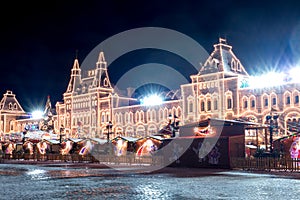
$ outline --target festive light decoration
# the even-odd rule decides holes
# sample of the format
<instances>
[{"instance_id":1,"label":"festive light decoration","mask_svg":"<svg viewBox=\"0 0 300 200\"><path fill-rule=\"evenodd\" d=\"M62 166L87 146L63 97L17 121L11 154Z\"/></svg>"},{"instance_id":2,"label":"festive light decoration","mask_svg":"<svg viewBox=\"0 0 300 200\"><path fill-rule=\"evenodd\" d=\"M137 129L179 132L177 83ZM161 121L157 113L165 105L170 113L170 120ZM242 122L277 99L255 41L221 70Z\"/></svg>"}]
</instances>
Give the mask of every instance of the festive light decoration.
<instances>
[{"instance_id":1,"label":"festive light decoration","mask_svg":"<svg viewBox=\"0 0 300 200\"><path fill-rule=\"evenodd\" d=\"M284 72L276 72L272 71L259 76L250 76L248 80L247 79L248 84L243 83L243 84L240 85L240 88L250 87L251 88L258 88L273 87L282 85L290 83L300 83L300 78L299 80L298 76L300 72L300 67L294 67L296 68L291 68L288 72L282 73Z\"/></svg>"},{"instance_id":2,"label":"festive light decoration","mask_svg":"<svg viewBox=\"0 0 300 200\"><path fill-rule=\"evenodd\" d=\"M12 153L16 146L16 144L10 143L9 143L6 148L6 149L5 153L8 154L12 154Z\"/></svg>"},{"instance_id":3,"label":"festive light decoration","mask_svg":"<svg viewBox=\"0 0 300 200\"><path fill-rule=\"evenodd\" d=\"M61 147L60 153L61 151L61 155L65 155L69 154L69 153L72 148L72 146L73 146L71 141L67 141L63 143L64 147L62 149Z\"/></svg>"},{"instance_id":4,"label":"festive light decoration","mask_svg":"<svg viewBox=\"0 0 300 200\"><path fill-rule=\"evenodd\" d=\"M141 100L141 104L147 106L159 105L163 103L163 100L160 96L156 94L152 94L152 95L147 96Z\"/></svg>"},{"instance_id":5,"label":"festive light decoration","mask_svg":"<svg viewBox=\"0 0 300 200\"><path fill-rule=\"evenodd\" d=\"M32 143L28 141L26 142L25 142L23 146L25 150L26 148L28 150L30 155L33 155L34 151L33 143Z\"/></svg>"},{"instance_id":6,"label":"festive light decoration","mask_svg":"<svg viewBox=\"0 0 300 200\"><path fill-rule=\"evenodd\" d=\"M82 147L79 152L79 155L87 155L90 151L91 153L91 151L93 147L92 143L90 143L92 142L88 140L88 142L87 140L85 146Z\"/></svg>"},{"instance_id":7,"label":"festive light decoration","mask_svg":"<svg viewBox=\"0 0 300 200\"><path fill-rule=\"evenodd\" d=\"M128 141L123 141L122 139L118 139L115 145L115 155L117 156L121 156L126 154L128 143Z\"/></svg>"},{"instance_id":8,"label":"festive light decoration","mask_svg":"<svg viewBox=\"0 0 300 200\"><path fill-rule=\"evenodd\" d=\"M145 156L150 155L159 148L153 143L154 142L150 139L147 139L138 149L136 155L137 156Z\"/></svg>"},{"instance_id":9,"label":"festive light decoration","mask_svg":"<svg viewBox=\"0 0 300 200\"><path fill-rule=\"evenodd\" d=\"M47 144L46 142L39 142L38 144L37 142L37 147L39 151L40 154L45 155L46 154Z\"/></svg>"},{"instance_id":10,"label":"festive light decoration","mask_svg":"<svg viewBox=\"0 0 300 200\"><path fill-rule=\"evenodd\" d=\"M35 119L39 119L43 118L43 111L37 110L33 111L31 114L31 118Z\"/></svg>"}]
</instances>

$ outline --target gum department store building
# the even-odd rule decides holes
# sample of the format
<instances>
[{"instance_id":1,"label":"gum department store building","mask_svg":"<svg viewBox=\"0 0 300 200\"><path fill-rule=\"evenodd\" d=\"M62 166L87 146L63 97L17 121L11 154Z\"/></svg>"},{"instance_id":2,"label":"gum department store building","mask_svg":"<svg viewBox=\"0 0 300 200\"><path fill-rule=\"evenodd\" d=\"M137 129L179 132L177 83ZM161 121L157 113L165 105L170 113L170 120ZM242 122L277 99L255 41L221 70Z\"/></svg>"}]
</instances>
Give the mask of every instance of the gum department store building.
<instances>
[{"instance_id":1,"label":"gum department store building","mask_svg":"<svg viewBox=\"0 0 300 200\"><path fill-rule=\"evenodd\" d=\"M300 117L299 93L300 89L300 83L287 83L278 87L252 88L248 85L249 76L242 64L232 51L232 46L228 45L226 40L220 38L219 43L214 45L214 49L198 73L190 76L192 82L180 86L181 98L165 101L162 105L146 106L139 104L137 99L122 96L116 93L110 82L107 65L103 52L100 53L94 69L87 72L87 76L83 76L80 68L79 61L75 59L71 72L70 80L63 97L63 101L55 104L55 112L53 116L54 132L59 133L62 126L66 137L93 137L106 138L108 130L106 125L112 121L112 138L120 134L124 136L137 137L155 134L169 123L169 115L176 116L182 125L210 118L218 118L231 120L236 119L250 121L265 125L267 116L275 110L278 115L278 129L274 134L274 138L290 134L288 125L290 121L297 124ZM4 95L0 105L0 128L2 133L22 132L27 124L32 124L38 122L25 116L28 116L19 104L15 96L10 90ZM265 132L264 130L246 132L246 140L251 141L258 135L260 143L264 143Z\"/></svg>"}]
</instances>

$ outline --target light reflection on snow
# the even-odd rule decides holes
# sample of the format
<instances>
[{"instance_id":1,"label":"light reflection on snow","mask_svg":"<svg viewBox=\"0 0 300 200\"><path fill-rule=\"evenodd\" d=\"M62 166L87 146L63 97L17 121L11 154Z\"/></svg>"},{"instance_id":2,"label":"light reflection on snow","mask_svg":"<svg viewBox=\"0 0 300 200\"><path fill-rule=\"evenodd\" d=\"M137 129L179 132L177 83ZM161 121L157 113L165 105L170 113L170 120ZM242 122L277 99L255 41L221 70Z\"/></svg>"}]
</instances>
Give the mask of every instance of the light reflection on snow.
<instances>
[{"instance_id":1,"label":"light reflection on snow","mask_svg":"<svg viewBox=\"0 0 300 200\"><path fill-rule=\"evenodd\" d=\"M123 199L131 199L131 200L144 199L248 199L262 200L269 199L296 199L294 194L299 194L299 188L294 186L300 184L300 179L286 178L275 175L256 173L250 173L236 170L212 171L208 174L199 172L190 177L187 170L186 176L179 176L170 172L146 174L135 174L121 173L115 170L109 169L102 169L59 167L49 167L22 165L0 165L0 171L2 171L0 178L0 182L4 183L0 192L1 199L23 199L24 195L28 199ZM16 191L16 187L23 188Z\"/></svg>"},{"instance_id":2,"label":"light reflection on snow","mask_svg":"<svg viewBox=\"0 0 300 200\"><path fill-rule=\"evenodd\" d=\"M46 170L38 169L35 169L31 170L25 173L30 176L32 180L41 180L50 178L51 177L47 176L46 172L47 172Z\"/></svg>"}]
</instances>

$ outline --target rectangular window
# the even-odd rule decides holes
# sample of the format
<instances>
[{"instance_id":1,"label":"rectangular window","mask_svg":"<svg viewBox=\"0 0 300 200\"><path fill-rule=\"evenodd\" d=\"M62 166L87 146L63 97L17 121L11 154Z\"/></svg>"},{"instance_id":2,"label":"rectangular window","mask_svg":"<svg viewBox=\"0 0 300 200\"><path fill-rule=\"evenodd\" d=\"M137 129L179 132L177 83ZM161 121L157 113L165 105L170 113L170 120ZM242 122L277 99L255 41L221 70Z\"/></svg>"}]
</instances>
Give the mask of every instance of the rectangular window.
<instances>
[{"instance_id":1,"label":"rectangular window","mask_svg":"<svg viewBox=\"0 0 300 200\"><path fill-rule=\"evenodd\" d=\"M232 99L230 98L228 99L227 100L227 109L232 109Z\"/></svg>"}]
</instances>

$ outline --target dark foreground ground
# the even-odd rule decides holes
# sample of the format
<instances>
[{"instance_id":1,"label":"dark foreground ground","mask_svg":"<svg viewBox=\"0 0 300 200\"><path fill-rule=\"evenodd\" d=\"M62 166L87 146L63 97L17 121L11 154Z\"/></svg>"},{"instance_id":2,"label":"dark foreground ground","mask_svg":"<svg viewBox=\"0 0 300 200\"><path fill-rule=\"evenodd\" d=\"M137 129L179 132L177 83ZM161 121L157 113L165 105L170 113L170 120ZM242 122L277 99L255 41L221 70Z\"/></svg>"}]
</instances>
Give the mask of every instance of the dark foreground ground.
<instances>
[{"instance_id":1,"label":"dark foreground ground","mask_svg":"<svg viewBox=\"0 0 300 200\"><path fill-rule=\"evenodd\" d=\"M59 167L73 169L107 169L110 173L118 172L122 172L150 174L164 174L166 173L176 177L191 177L208 176L212 176L219 172L223 172L238 171L250 173L261 174L267 174L293 178L296 179L300 179L300 171L288 171L270 170L272 171L266 170L265 171L259 170L246 170L235 168L237 169L229 169L207 168L198 168L176 167L149 168L145 167L146 170L139 170L144 168L140 166L131 166L119 164L119 165L110 164L90 163L70 163L47 161L10 160L5 160L1 164L14 164L35 165L45 167Z\"/></svg>"},{"instance_id":2,"label":"dark foreground ground","mask_svg":"<svg viewBox=\"0 0 300 200\"><path fill-rule=\"evenodd\" d=\"M0 165L0 180L1 184L0 199L20 199L24 200L41 199L55 199L59 200L64 199L97 199L148 200L159 200L163 199L180 200L206 200L225 199L236 200L245 199L250 200L299 199L300 172L274 171L247 171L239 169L215 169L193 168L180 168L166 167L154 170L148 169L140 171L144 166L124 165L109 165L94 163L75 163L46 161L38 162L34 161L12 160L5 160Z\"/></svg>"}]
</instances>

